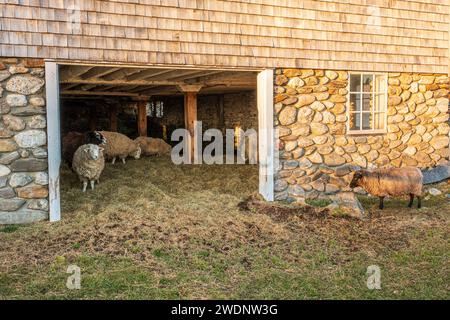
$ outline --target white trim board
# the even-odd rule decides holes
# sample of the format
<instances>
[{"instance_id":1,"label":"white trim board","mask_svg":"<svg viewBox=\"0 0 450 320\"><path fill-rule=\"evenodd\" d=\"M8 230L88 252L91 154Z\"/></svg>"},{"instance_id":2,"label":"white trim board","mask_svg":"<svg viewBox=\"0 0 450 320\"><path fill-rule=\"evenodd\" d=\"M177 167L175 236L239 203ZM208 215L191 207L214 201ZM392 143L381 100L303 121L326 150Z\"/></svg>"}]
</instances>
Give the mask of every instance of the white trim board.
<instances>
[{"instance_id":1,"label":"white trim board","mask_svg":"<svg viewBox=\"0 0 450 320\"><path fill-rule=\"evenodd\" d=\"M61 220L60 193L60 175L61 153L60 115L59 98L59 83L58 64L54 62L45 62L45 86L46 90L47 140L48 163L49 185L49 220L52 222Z\"/></svg>"},{"instance_id":2,"label":"white trim board","mask_svg":"<svg viewBox=\"0 0 450 320\"><path fill-rule=\"evenodd\" d=\"M274 85L273 70L266 70L258 73L257 84L257 99L258 115L259 149L259 191L266 201L274 201L274 178L275 168L277 168L275 160L279 158L275 154L275 140L274 117L274 97L273 99Z\"/></svg>"}]
</instances>

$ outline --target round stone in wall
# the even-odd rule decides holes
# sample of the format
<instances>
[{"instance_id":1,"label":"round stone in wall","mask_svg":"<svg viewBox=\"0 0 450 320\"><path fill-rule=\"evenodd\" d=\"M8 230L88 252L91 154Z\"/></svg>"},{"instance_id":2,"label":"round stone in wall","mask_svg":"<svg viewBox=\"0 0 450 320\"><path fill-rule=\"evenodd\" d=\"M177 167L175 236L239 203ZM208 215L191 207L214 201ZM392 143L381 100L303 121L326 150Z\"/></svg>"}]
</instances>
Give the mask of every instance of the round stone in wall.
<instances>
[{"instance_id":1,"label":"round stone in wall","mask_svg":"<svg viewBox=\"0 0 450 320\"><path fill-rule=\"evenodd\" d=\"M27 100L25 96L20 94L8 94L6 98L6 102L9 106L14 107L21 107L26 106L27 102Z\"/></svg>"},{"instance_id":2,"label":"round stone in wall","mask_svg":"<svg viewBox=\"0 0 450 320\"><path fill-rule=\"evenodd\" d=\"M11 74L6 70L1 70L0 73L0 82L8 78Z\"/></svg>"},{"instance_id":3,"label":"round stone in wall","mask_svg":"<svg viewBox=\"0 0 450 320\"><path fill-rule=\"evenodd\" d=\"M430 145L435 149L441 149L449 146L449 137L445 136L436 136L430 141Z\"/></svg>"},{"instance_id":4,"label":"round stone in wall","mask_svg":"<svg viewBox=\"0 0 450 320\"><path fill-rule=\"evenodd\" d=\"M9 139L0 139L0 152L9 152L17 150L17 144L13 141Z\"/></svg>"},{"instance_id":5,"label":"round stone in wall","mask_svg":"<svg viewBox=\"0 0 450 320\"><path fill-rule=\"evenodd\" d=\"M25 127L25 123L21 118L10 115L7 115L3 116L3 121L7 127L9 129L15 131L20 131L24 129Z\"/></svg>"},{"instance_id":6,"label":"round stone in wall","mask_svg":"<svg viewBox=\"0 0 450 320\"><path fill-rule=\"evenodd\" d=\"M280 122L281 125L288 125L293 124L296 120L297 113L297 109L293 107L287 106L281 111L278 118Z\"/></svg>"},{"instance_id":7,"label":"round stone in wall","mask_svg":"<svg viewBox=\"0 0 450 320\"><path fill-rule=\"evenodd\" d=\"M28 124L30 128L35 129L41 129L46 128L46 119L44 116L40 115L35 115L37 116L33 116Z\"/></svg>"},{"instance_id":8,"label":"round stone in wall","mask_svg":"<svg viewBox=\"0 0 450 320\"><path fill-rule=\"evenodd\" d=\"M33 106L37 107L41 107L45 106L45 99L41 97L37 96L35 97L31 97L29 100L30 104Z\"/></svg>"},{"instance_id":9,"label":"round stone in wall","mask_svg":"<svg viewBox=\"0 0 450 320\"><path fill-rule=\"evenodd\" d=\"M10 178L9 185L14 188L17 187L21 187L26 185L33 181L33 178L29 175L26 173L13 173Z\"/></svg>"},{"instance_id":10,"label":"round stone in wall","mask_svg":"<svg viewBox=\"0 0 450 320\"><path fill-rule=\"evenodd\" d=\"M37 172L35 175L35 183L41 185L48 185L48 180L49 182L48 175L46 172Z\"/></svg>"},{"instance_id":11,"label":"round stone in wall","mask_svg":"<svg viewBox=\"0 0 450 320\"><path fill-rule=\"evenodd\" d=\"M346 162L345 158L339 155L335 154L324 155L324 161L326 165L331 166L339 166L345 164Z\"/></svg>"},{"instance_id":12,"label":"round stone in wall","mask_svg":"<svg viewBox=\"0 0 450 320\"><path fill-rule=\"evenodd\" d=\"M34 94L40 90L44 85L44 80L30 75L17 75L11 77L6 84L6 89L9 91L18 93L26 95Z\"/></svg>"},{"instance_id":13,"label":"round stone in wall","mask_svg":"<svg viewBox=\"0 0 450 320\"><path fill-rule=\"evenodd\" d=\"M311 123L310 128L311 126L311 133L314 135L320 135L328 132L328 126L324 125L326 124L318 123Z\"/></svg>"},{"instance_id":14,"label":"round stone in wall","mask_svg":"<svg viewBox=\"0 0 450 320\"><path fill-rule=\"evenodd\" d=\"M29 130L21 132L14 137L14 139L19 146L23 148L32 148L42 146L46 144L46 135L45 131L39 130Z\"/></svg>"},{"instance_id":15,"label":"round stone in wall","mask_svg":"<svg viewBox=\"0 0 450 320\"><path fill-rule=\"evenodd\" d=\"M11 171L8 167L4 165L0 165L0 177L7 176Z\"/></svg>"},{"instance_id":16,"label":"round stone in wall","mask_svg":"<svg viewBox=\"0 0 450 320\"><path fill-rule=\"evenodd\" d=\"M42 210L47 211L49 207L48 204L48 200L44 199L34 199L32 200L31 200L27 207L28 209L35 210Z\"/></svg>"}]
</instances>

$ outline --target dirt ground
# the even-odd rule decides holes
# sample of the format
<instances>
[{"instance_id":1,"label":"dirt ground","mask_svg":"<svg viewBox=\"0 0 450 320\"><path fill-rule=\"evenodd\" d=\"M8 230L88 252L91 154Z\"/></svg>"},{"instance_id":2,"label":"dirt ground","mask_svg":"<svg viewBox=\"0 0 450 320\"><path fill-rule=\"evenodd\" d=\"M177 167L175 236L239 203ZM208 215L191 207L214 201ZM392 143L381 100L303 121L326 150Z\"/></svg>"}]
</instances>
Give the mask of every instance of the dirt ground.
<instances>
[{"instance_id":1,"label":"dirt ground","mask_svg":"<svg viewBox=\"0 0 450 320\"><path fill-rule=\"evenodd\" d=\"M62 221L57 223L42 222L33 225L0 227L0 299L30 298L51 299L148 299L205 299L210 298L239 299L362 299L403 298L450 299L450 259L449 223L450 213L449 184L443 183L437 187L444 192L439 196L427 196L421 209L407 209L407 199L393 199L386 201L386 210L378 211L376 198L360 197L370 215L368 219L360 220L321 208L281 204L266 204L254 196L258 186L258 168L254 166L175 166L166 157L128 160L127 164L108 164L97 190L82 194L80 183L70 171L64 170L62 177ZM82 273L82 290L66 289L67 267L71 264L79 265ZM366 268L375 264L381 268L382 290L368 290Z\"/></svg>"}]
</instances>

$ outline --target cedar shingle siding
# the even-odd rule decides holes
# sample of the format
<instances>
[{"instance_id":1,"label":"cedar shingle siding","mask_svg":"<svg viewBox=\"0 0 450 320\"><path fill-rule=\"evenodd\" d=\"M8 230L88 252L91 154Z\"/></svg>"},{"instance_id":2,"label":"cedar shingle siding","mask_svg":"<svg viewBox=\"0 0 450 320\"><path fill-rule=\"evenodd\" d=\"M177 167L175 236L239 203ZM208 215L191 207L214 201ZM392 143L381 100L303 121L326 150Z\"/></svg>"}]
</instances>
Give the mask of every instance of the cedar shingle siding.
<instances>
[{"instance_id":1,"label":"cedar shingle siding","mask_svg":"<svg viewBox=\"0 0 450 320\"><path fill-rule=\"evenodd\" d=\"M172 64L252 68L281 67L403 72L448 73L449 30L449 0L333 0L250 0L244 1L196 0L76 1L39 0L1 1L1 10L0 56L23 56L45 58L150 64ZM79 15L82 28L70 28L69 19L76 20ZM80 12L72 10L74 4L79 4Z\"/></svg>"}]
</instances>

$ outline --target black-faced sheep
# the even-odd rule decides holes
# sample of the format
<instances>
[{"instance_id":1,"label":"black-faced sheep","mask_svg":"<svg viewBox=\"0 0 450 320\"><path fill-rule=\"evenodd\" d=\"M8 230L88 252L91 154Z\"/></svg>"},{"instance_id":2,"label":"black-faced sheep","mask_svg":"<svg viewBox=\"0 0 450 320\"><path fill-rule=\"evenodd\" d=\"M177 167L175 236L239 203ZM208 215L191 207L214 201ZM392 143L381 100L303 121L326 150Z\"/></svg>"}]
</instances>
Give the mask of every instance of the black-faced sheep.
<instances>
[{"instance_id":1,"label":"black-faced sheep","mask_svg":"<svg viewBox=\"0 0 450 320\"><path fill-rule=\"evenodd\" d=\"M143 155L147 156L158 155L158 156L163 155L170 155L172 149L171 146L161 139L148 137L139 137L134 140L134 141L140 145L142 152Z\"/></svg>"},{"instance_id":2,"label":"black-faced sheep","mask_svg":"<svg viewBox=\"0 0 450 320\"><path fill-rule=\"evenodd\" d=\"M401 168L386 168L376 169L371 171L367 170L360 170L354 173L353 179L350 184L350 188L361 187L372 195L380 198L380 203L379 208L384 209L384 198L387 196L398 197L396 196L409 195L410 197L410 201L408 207L412 207L415 196L418 198L418 208L421 208L421 201L423 182L423 176L420 170L414 167L405 167Z\"/></svg>"},{"instance_id":3,"label":"black-faced sheep","mask_svg":"<svg viewBox=\"0 0 450 320\"><path fill-rule=\"evenodd\" d=\"M80 180L83 184L83 192L85 192L87 187L89 181L92 189L94 189L95 182L99 183L100 176L103 171L105 166L105 162L103 154L103 148L97 145L93 144L86 144L79 147L76 151L73 158L72 165L73 169L77 174Z\"/></svg>"},{"instance_id":4,"label":"black-faced sheep","mask_svg":"<svg viewBox=\"0 0 450 320\"><path fill-rule=\"evenodd\" d=\"M95 144L97 145L106 144L106 140L104 136L103 136L97 131L90 131L85 133L75 132L73 131L68 133L63 137L62 144L62 155L63 159L67 162L70 168L72 168L72 160L75 152L81 145L86 144Z\"/></svg>"},{"instance_id":5,"label":"black-faced sheep","mask_svg":"<svg viewBox=\"0 0 450 320\"><path fill-rule=\"evenodd\" d=\"M139 159L141 154L141 149L138 143L137 143L121 133L105 131L98 132L107 139L107 143L103 145L105 149L104 153L106 158L111 158L113 165L117 157L119 157L125 165L126 160L125 159L129 156Z\"/></svg>"}]
</instances>

